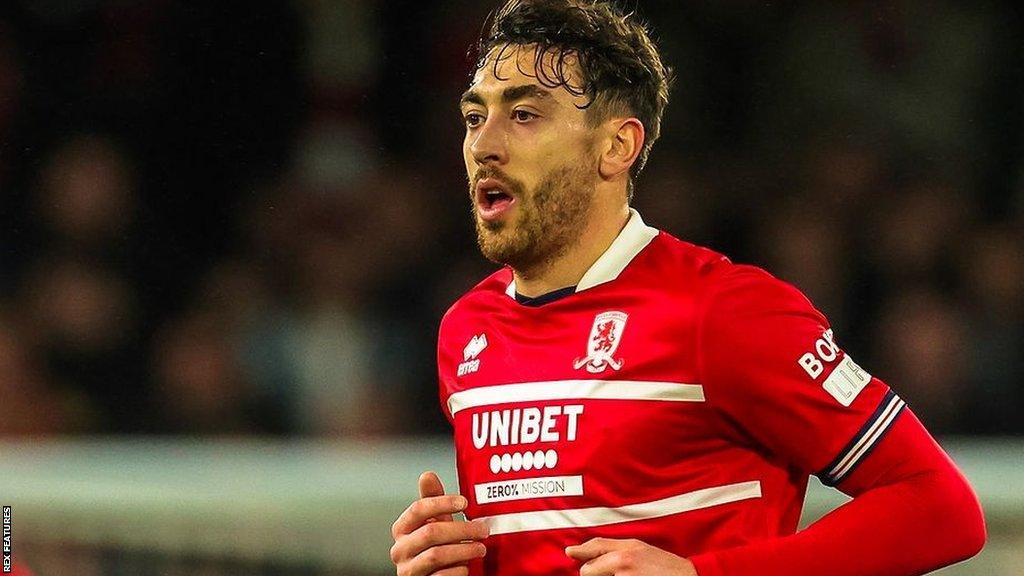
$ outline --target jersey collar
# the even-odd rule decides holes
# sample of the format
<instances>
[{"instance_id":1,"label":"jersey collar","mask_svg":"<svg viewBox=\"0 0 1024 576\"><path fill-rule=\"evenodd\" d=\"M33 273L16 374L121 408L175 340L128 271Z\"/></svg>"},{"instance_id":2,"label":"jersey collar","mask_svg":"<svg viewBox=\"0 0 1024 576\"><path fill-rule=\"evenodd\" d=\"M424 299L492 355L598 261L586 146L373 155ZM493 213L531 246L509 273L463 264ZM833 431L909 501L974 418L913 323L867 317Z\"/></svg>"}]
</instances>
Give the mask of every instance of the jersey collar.
<instances>
[{"instance_id":1,"label":"jersey collar","mask_svg":"<svg viewBox=\"0 0 1024 576\"><path fill-rule=\"evenodd\" d=\"M627 266L658 234L658 230L645 224L636 209L630 208L630 216L625 226L609 247L584 274L575 289L576 293L616 279ZM516 290L514 276L506 290L506 294L510 297L515 298Z\"/></svg>"}]
</instances>

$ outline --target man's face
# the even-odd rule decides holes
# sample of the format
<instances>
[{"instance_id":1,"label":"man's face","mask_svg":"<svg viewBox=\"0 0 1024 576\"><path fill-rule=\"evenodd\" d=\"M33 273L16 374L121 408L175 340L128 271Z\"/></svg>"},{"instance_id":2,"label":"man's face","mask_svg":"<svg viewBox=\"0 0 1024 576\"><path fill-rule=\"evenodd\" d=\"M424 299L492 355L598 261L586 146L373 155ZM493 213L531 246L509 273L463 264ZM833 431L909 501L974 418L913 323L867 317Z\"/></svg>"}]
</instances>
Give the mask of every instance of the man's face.
<instances>
[{"instance_id":1,"label":"man's face","mask_svg":"<svg viewBox=\"0 0 1024 576\"><path fill-rule=\"evenodd\" d=\"M531 46L509 46L495 69L494 58L501 50L493 50L487 62L476 74L460 105L467 130L463 148L479 245L484 256L493 261L510 265L518 270L534 269L559 256L580 238L592 205L598 174L593 128L588 126L582 106L587 103L586 97L573 95L563 87L549 88L537 80L535 70L535 49ZM549 55L541 65L551 67L555 60ZM578 76L569 75L575 87L580 84Z\"/></svg>"}]
</instances>

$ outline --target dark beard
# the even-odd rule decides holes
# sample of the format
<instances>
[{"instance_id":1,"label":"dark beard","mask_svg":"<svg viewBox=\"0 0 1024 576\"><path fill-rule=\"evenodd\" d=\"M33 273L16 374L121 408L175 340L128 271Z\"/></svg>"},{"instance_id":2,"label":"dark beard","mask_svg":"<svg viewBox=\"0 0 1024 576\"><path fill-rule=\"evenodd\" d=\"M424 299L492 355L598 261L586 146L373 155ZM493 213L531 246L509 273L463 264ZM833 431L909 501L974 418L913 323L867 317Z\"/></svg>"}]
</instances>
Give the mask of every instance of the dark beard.
<instances>
[{"instance_id":1,"label":"dark beard","mask_svg":"<svg viewBox=\"0 0 1024 576\"><path fill-rule=\"evenodd\" d=\"M517 199L516 209L519 213L513 225L504 221L486 222L477 217L475 204L472 211L476 226L478 246L485 257L494 262L508 265L520 272L541 269L563 255L579 239L592 207L596 166L585 162L567 165L549 172L531 193L527 193L522 183L508 178L499 172L490 169L487 175L492 175L506 184Z\"/></svg>"}]
</instances>

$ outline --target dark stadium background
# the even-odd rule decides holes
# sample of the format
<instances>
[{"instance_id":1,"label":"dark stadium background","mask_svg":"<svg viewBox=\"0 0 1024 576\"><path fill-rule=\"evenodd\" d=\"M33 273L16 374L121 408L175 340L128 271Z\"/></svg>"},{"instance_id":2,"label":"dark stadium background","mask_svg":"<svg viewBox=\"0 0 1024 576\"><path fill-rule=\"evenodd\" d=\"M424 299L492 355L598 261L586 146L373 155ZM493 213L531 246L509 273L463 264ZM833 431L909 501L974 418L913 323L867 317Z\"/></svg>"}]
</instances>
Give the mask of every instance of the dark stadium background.
<instances>
[{"instance_id":1,"label":"dark stadium background","mask_svg":"<svg viewBox=\"0 0 1024 576\"><path fill-rule=\"evenodd\" d=\"M447 433L436 400L433 350L439 317L455 298L494 268L476 252L466 195L457 99L468 79L467 52L491 3L297 0L293 2L200 2L92 0L6 0L0 8L0 435L12 441L102 435L380 439ZM1024 435L1024 14L1015 2L898 2L629 2L652 27L677 78L660 140L638 185L635 203L650 224L770 270L801 288L831 318L839 341L865 368L889 382L937 435Z\"/></svg>"}]
</instances>

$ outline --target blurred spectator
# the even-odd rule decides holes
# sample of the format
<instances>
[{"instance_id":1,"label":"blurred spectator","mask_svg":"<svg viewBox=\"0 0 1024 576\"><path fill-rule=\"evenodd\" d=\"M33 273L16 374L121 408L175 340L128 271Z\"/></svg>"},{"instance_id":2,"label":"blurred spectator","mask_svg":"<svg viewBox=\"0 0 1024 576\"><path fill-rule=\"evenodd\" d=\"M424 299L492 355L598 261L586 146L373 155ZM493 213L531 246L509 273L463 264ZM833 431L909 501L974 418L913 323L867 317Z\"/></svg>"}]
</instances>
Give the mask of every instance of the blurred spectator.
<instances>
[{"instance_id":1,"label":"blurred spectator","mask_svg":"<svg viewBox=\"0 0 1024 576\"><path fill-rule=\"evenodd\" d=\"M0 435L40 435L79 431L83 430L82 414L78 413L71 394L64 398L56 392L47 378L43 364L25 343L24 337L6 315L0 313L0 397L3 403L3 416L0 420Z\"/></svg>"},{"instance_id":2,"label":"blurred spectator","mask_svg":"<svg viewBox=\"0 0 1024 576\"><path fill-rule=\"evenodd\" d=\"M875 338L875 356L880 360L871 372L891 384L931 430L943 432L964 432L969 430L969 423L976 400L983 391L970 389L966 370L967 336L961 312L949 299L929 288L916 288L892 297L882 306Z\"/></svg>"},{"instance_id":3,"label":"blurred spectator","mask_svg":"<svg viewBox=\"0 0 1024 576\"><path fill-rule=\"evenodd\" d=\"M850 221L849 216L861 214L869 208L868 204L882 194L880 187L885 185L886 172L884 149L878 145L872 146L865 142L851 141L851 127L834 126L827 130L822 130L814 137L810 138L798 169L806 190L834 216L842 218L847 226L859 224Z\"/></svg>"},{"instance_id":4,"label":"blurred spectator","mask_svg":"<svg viewBox=\"0 0 1024 576\"><path fill-rule=\"evenodd\" d=\"M135 240L135 177L127 157L111 138L87 132L67 138L54 147L37 175L33 212L35 220L34 258L20 284L18 297L28 314L31 340L50 367L54 377L65 390L78 392L88 404L94 425L98 431L123 432L145 429L149 402L140 329L141 313L135 278L138 244Z\"/></svg>"},{"instance_id":5,"label":"blurred spectator","mask_svg":"<svg viewBox=\"0 0 1024 576\"><path fill-rule=\"evenodd\" d=\"M901 1L887 3L801 4L786 25L785 55L773 63L786 78L771 111L778 117L772 125L783 119L808 128L840 118L859 124L859 132L881 133L897 148L926 156L955 158L970 153L983 138L972 115L973 102L989 84L996 43L1009 31L1000 26L991 4L966 5L958 3Z\"/></svg>"},{"instance_id":6,"label":"blurred spectator","mask_svg":"<svg viewBox=\"0 0 1024 576\"><path fill-rule=\"evenodd\" d=\"M304 21L307 32L306 73L314 87L317 99L324 104L342 104L349 107L362 96L366 86L374 83L379 75L380 49L379 28L376 24L375 3L367 0L347 0L342 9L337 2L325 0L298 0L303 8Z\"/></svg>"},{"instance_id":7,"label":"blurred spectator","mask_svg":"<svg viewBox=\"0 0 1024 576\"><path fill-rule=\"evenodd\" d=\"M705 182L696 172L684 163L666 159L670 161L650 165L639 180L634 196L634 204L650 225L663 229L694 243L706 243L713 239L712 222L713 215L724 203L721 198L716 198L716 190Z\"/></svg>"},{"instance_id":8,"label":"blurred spectator","mask_svg":"<svg viewBox=\"0 0 1024 576\"><path fill-rule=\"evenodd\" d=\"M971 204L960 191L945 183L931 180L911 180L901 186L895 186L886 191L874 207L876 213L872 215L870 259L880 276L879 282L888 287L897 287L906 283L940 282L942 288L949 289L953 286L952 273L957 246L962 241L967 226L973 219Z\"/></svg>"},{"instance_id":9,"label":"blurred spectator","mask_svg":"<svg viewBox=\"0 0 1024 576\"><path fill-rule=\"evenodd\" d=\"M380 227L378 201L380 196L369 195L357 197L314 198L298 222L295 258L290 269L294 289L290 317L289 349L294 373L295 398L299 429L307 433L338 434L366 434L393 431L400 421L396 412L402 390L384 385L388 369L381 361L379 344L385 331L381 316L373 313L372 291L386 276L389 267L382 259L386 251L388 230Z\"/></svg>"},{"instance_id":10,"label":"blurred spectator","mask_svg":"<svg viewBox=\"0 0 1024 576\"><path fill-rule=\"evenodd\" d=\"M847 257L851 252L850 243L853 239L848 223L827 210L827 198L796 196L785 201L783 205L769 211L758 240L761 250L767 253L766 261L768 270L780 278L794 284L804 292L818 308L824 312L842 341L848 333L845 312L851 278L851 264Z\"/></svg>"},{"instance_id":11,"label":"blurred spectator","mask_svg":"<svg viewBox=\"0 0 1024 576\"><path fill-rule=\"evenodd\" d=\"M46 229L52 236L52 243L87 256L103 257L111 250L126 242L125 234L133 223L135 199L133 177L126 158L110 139L90 134L70 139L56 150L41 175L37 209Z\"/></svg>"},{"instance_id":12,"label":"blurred spectator","mask_svg":"<svg viewBox=\"0 0 1024 576\"><path fill-rule=\"evenodd\" d=\"M1009 433L1024 434L1024 362L1024 230L1004 225L997 225L977 230L966 242L962 252L968 310L967 327L971 336L967 348L969 372L979 410L974 412L975 430L992 433Z\"/></svg>"},{"instance_id":13,"label":"blurred spectator","mask_svg":"<svg viewBox=\"0 0 1024 576\"><path fill-rule=\"evenodd\" d=\"M156 340L154 364L156 388L163 419L155 429L166 432L210 434L238 434L259 432L260 414L252 395L252 390L245 381L232 348L229 334L215 313L198 311L168 325Z\"/></svg>"},{"instance_id":14,"label":"blurred spectator","mask_svg":"<svg viewBox=\"0 0 1024 576\"><path fill-rule=\"evenodd\" d=\"M101 266L91 266L67 256L55 256L41 259L22 287L21 300L30 329L22 336L42 355L60 386L72 393L80 394L88 403L88 409L98 432L131 431L143 428L147 403L140 348L135 331L136 311L131 286Z\"/></svg>"},{"instance_id":15,"label":"blurred spectator","mask_svg":"<svg viewBox=\"0 0 1024 576\"><path fill-rule=\"evenodd\" d=\"M416 229L404 225L392 235L376 234L390 209L394 219L404 210L398 189L389 193L393 202L377 204L378 195L354 196L343 191L309 194L299 186L282 189L254 202L252 242L264 265L237 261L216 267L206 282L204 307L217 310L222 324L228 327L234 355L259 394L275 407L277 426L295 433L337 435L377 434L401 430L399 401L412 386L396 374L409 369L385 361L390 342L401 341L407 325L392 326L387 312L378 314L374 295L408 260L388 255Z\"/></svg>"}]
</instances>

